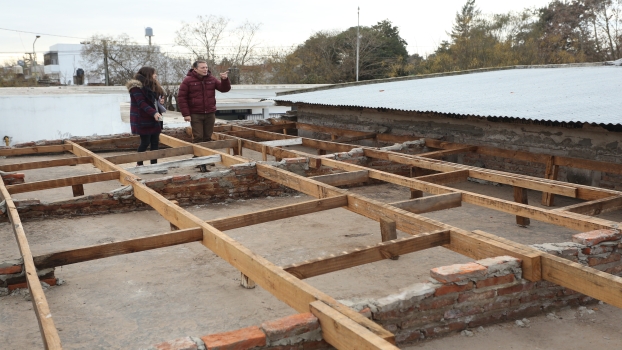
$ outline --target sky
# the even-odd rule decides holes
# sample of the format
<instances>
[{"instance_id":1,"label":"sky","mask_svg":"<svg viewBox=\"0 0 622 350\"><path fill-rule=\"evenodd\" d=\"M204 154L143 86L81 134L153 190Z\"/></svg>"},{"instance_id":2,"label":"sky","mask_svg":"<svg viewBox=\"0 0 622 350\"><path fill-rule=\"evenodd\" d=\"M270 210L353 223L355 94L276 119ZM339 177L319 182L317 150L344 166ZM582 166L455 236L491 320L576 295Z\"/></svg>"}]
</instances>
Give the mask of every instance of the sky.
<instances>
[{"instance_id":1,"label":"sky","mask_svg":"<svg viewBox=\"0 0 622 350\"><path fill-rule=\"evenodd\" d=\"M115 36L125 33L138 42L148 43L143 33L145 27L153 28L154 36L152 42L163 47L163 51L179 51L179 47L173 46L176 32L184 22L193 22L198 15L212 15L228 17L232 27L247 21L261 24L257 38L261 47L287 48L302 43L315 32L323 30L344 30L357 24L357 7L360 7L360 26L370 26L386 18L399 28L400 34L408 44L407 48L410 54L417 53L423 55L433 52L440 42L447 38L456 14L467 0L442 0L438 1L420 0L383 1L357 0L317 0L313 1L279 0L248 1L244 0L223 2L188 0L152 0L148 1L126 0L87 1L63 0L35 0L27 1L3 0L0 15L0 63L21 57L25 52L32 52L36 35L41 35L34 47L40 62L51 45L62 43L77 43L96 34ZM476 0L476 5L484 14L503 13L544 6L552 0L519 0L511 1L489 0ZM16 32L12 29L31 33Z\"/></svg>"}]
</instances>

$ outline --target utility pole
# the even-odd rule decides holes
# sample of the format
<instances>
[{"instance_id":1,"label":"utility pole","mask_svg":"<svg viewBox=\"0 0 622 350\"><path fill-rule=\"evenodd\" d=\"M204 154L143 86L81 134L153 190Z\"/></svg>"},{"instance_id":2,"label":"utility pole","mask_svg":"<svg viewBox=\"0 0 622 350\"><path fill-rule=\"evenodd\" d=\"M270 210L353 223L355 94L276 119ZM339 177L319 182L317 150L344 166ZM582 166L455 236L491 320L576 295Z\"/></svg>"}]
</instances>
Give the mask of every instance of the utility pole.
<instances>
[{"instance_id":1,"label":"utility pole","mask_svg":"<svg viewBox=\"0 0 622 350\"><path fill-rule=\"evenodd\" d=\"M356 80L358 83L359 79L359 45L360 37L359 33L360 21L360 7L358 7L357 12L357 33L356 52Z\"/></svg>"},{"instance_id":2,"label":"utility pole","mask_svg":"<svg viewBox=\"0 0 622 350\"><path fill-rule=\"evenodd\" d=\"M103 40L104 61L105 75L105 86L109 86L109 78L108 59L108 55L107 40Z\"/></svg>"},{"instance_id":3,"label":"utility pole","mask_svg":"<svg viewBox=\"0 0 622 350\"><path fill-rule=\"evenodd\" d=\"M31 61L34 73L35 80L35 84L38 85L38 82L36 68L36 57L35 44L38 38L41 36L37 35L33 43L33 56L31 57ZM34 57L34 61L33 59L32 57Z\"/></svg>"}]
</instances>

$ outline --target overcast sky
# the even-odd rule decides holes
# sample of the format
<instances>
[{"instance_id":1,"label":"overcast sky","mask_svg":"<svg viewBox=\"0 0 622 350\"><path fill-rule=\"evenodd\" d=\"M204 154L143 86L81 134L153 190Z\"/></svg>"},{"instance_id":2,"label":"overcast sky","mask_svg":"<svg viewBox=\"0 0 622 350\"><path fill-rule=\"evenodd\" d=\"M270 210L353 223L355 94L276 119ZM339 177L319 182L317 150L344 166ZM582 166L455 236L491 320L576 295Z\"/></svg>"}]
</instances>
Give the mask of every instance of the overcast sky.
<instances>
[{"instance_id":1,"label":"overcast sky","mask_svg":"<svg viewBox=\"0 0 622 350\"><path fill-rule=\"evenodd\" d=\"M180 29L182 21L192 21L199 15L215 15L230 17L232 27L247 20L262 24L258 37L261 46L284 47L300 44L315 32L322 30L343 30L357 25L357 7L360 6L360 24L367 27L387 18L400 29L401 36L407 41L409 53L425 54L432 52L441 41L446 39L456 14L467 0L403 0L399 1L387 0L333 0L297 1L293 0L235 1L157 0L144 1L128 0L85 1L57 0L34 0L27 1L3 0L0 15L0 28L30 32L22 33L0 29L0 62L21 56L24 52L31 52L36 33L42 36L36 43L39 61L43 59L41 54L57 43L79 43L81 39L97 34L116 36L125 33L139 42L147 42L144 36L144 27L152 27L154 32L153 43L163 45L164 51L180 50L166 44L173 44L176 30ZM485 13L502 13L547 5L551 0L521 0L511 1L489 0L477 0L476 5ZM74 37L70 38L54 36L50 34Z\"/></svg>"}]
</instances>

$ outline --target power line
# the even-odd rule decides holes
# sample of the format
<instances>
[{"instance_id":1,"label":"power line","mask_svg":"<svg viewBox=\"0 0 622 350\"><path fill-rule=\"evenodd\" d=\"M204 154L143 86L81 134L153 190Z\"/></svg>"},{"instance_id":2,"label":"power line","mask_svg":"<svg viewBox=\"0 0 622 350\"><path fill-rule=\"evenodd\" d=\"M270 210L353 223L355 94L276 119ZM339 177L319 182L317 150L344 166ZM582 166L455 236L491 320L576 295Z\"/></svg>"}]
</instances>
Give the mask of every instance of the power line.
<instances>
[{"instance_id":1,"label":"power line","mask_svg":"<svg viewBox=\"0 0 622 350\"><path fill-rule=\"evenodd\" d=\"M24 33L35 34L50 36L61 37L79 39L84 40L88 38L86 38L76 37L60 35L43 33L39 32L34 32L17 30L4 28L0 28L0 30L4 30L9 31Z\"/></svg>"}]
</instances>

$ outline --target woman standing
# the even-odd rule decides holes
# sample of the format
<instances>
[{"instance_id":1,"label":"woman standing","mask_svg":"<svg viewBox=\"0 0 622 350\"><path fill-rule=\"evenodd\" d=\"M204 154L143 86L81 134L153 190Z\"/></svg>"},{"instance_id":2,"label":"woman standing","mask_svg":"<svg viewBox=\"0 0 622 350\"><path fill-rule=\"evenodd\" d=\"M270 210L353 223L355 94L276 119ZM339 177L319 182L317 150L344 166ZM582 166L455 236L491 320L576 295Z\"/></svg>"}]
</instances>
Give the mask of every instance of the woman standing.
<instances>
[{"instance_id":1,"label":"woman standing","mask_svg":"<svg viewBox=\"0 0 622 350\"><path fill-rule=\"evenodd\" d=\"M165 94L157 79L157 75L155 69L150 67L142 67L134 77L134 79L129 80L126 85L131 97L130 117L131 132L140 136L141 142L137 152L145 152L149 145L151 151L158 150L159 146L159 134L161 133L162 127L160 122L162 117L157 108L157 100ZM152 159L151 164L157 163L157 159ZM139 161L137 165L143 165L143 161Z\"/></svg>"}]
</instances>

